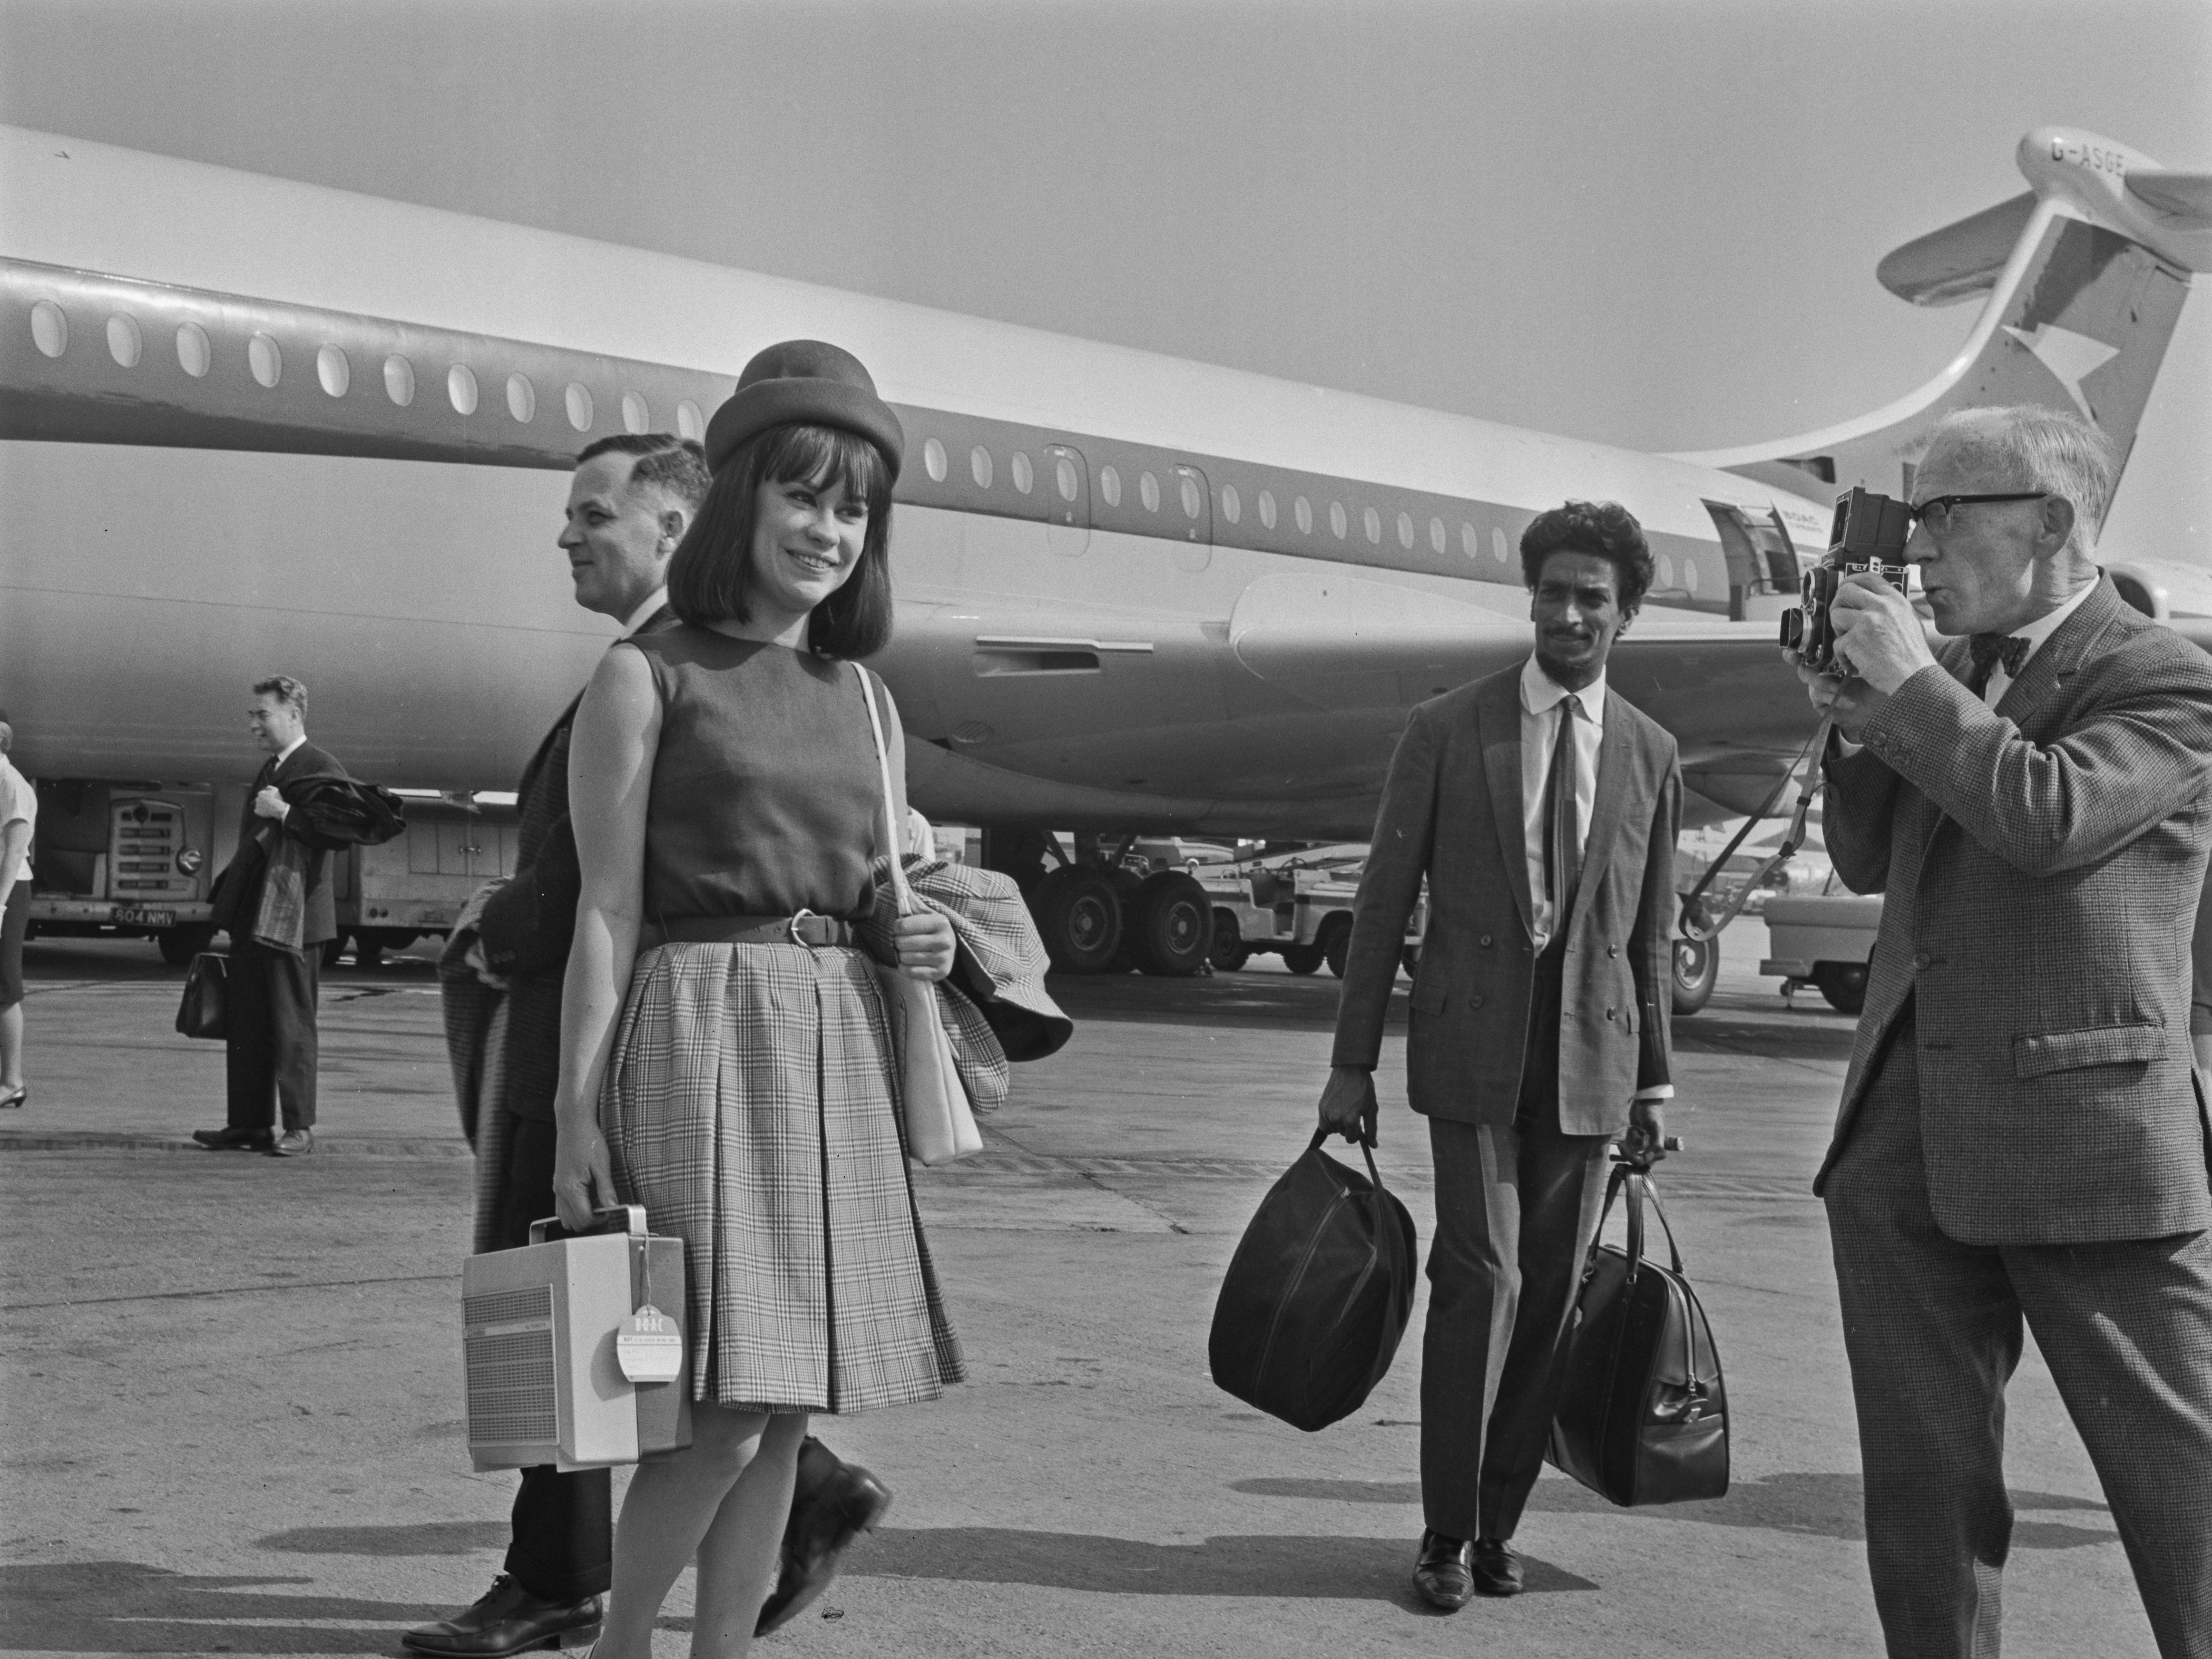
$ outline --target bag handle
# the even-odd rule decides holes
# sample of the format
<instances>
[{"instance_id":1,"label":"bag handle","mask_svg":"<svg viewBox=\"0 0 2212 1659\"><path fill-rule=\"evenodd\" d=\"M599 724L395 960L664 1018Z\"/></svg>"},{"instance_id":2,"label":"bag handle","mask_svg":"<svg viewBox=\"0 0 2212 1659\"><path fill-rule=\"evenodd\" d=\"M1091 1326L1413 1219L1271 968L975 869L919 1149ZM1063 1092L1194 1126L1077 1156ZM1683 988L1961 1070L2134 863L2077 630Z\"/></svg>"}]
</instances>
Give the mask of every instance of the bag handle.
<instances>
[{"instance_id":1,"label":"bag handle","mask_svg":"<svg viewBox=\"0 0 2212 1659\"><path fill-rule=\"evenodd\" d=\"M887 857L898 913L902 917L914 914L915 903L902 870L902 838L895 817L895 799L886 746L873 689L866 669L857 661L849 664L858 678L868 716L879 775Z\"/></svg>"},{"instance_id":2,"label":"bag handle","mask_svg":"<svg viewBox=\"0 0 2212 1659\"><path fill-rule=\"evenodd\" d=\"M1605 1226L1615 1200L1625 1189L1627 1195L1626 1279L1632 1283L1638 1278L1646 1249L1645 1206L1648 1203L1667 1238L1672 1270L1679 1275L1684 1271L1680 1249L1659 1202L1648 1169L1618 1158L1612 1170L1600 1218L1586 1254L1583 1277L1585 1281L1594 1275Z\"/></svg>"},{"instance_id":3,"label":"bag handle","mask_svg":"<svg viewBox=\"0 0 2212 1659\"><path fill-rule=\"evenodd\" d=\"M642 1205L631 1204L595 1209L592 1212L593 1227L585 1232L570 1232L554 1216L531 1222L528 1231L529 1243L533 1245L544 1243L556 1232L564 1237L583 1237L618 1231L635 1239L647 1236L647 1212Z\"/></svg>"},{"instance_id":4,"label":"bag handle","mask_svg":"<svg viewBox=\"0 0 2212 1659\"><path fill-rule=\"evenodd\" d=\"M1375 1189L1379 1192L1384 1187L1374 1158L1371 1144L1363 1136L1357 1141L1364 1156ZM1325 1127L1317 1128L1310 1144L1309 1152L1321 1150L1328 1139L1337 1132Z\"/></svg>"}]
</instances>

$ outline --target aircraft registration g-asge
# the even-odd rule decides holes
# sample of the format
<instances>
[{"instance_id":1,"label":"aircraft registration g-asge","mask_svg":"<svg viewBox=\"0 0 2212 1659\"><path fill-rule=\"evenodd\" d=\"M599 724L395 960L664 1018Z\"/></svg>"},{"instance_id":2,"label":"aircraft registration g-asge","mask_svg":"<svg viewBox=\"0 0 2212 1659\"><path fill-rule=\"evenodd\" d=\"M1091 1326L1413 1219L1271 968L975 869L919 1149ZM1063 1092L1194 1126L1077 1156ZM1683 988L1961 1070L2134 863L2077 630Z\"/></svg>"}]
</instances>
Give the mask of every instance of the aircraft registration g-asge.
<instances>
[{"instance_id":1,"label":"aircraft registration g-asge","mask_svg":"<svg viewBox=\"0 0 2212 1659\"><path fill-rule=\"evenodd\" d=\"M1899 494L1935 418L1964 404L2039 402L2082 411L2130 445L2191 280L2212 264L2212 185L2089 134L2049 127L2020 142L2028 192L1890 254L1879 277L1915 304L1985 299L1966 343L1937 377L1897 404L1832 429L1720 453L1644 454L563 235L17 129L0 129L0 689L23 770L52 789L89 782L213 786L196 869L219 863L253 755L237 715L250 681L289 672L310 683L314 734L366 778L445 791L504 789L605 646L609 625L574 607L554 539L574 453L612 432L699 431L756 349L790 336L835 340L869 364L909 437L894 538L898 631L879 663L904 712L914 799L932 817L1002 831L1074 830L1085 853L1133 831L1341 838L1366 833L1393 743L1412 704L1521 657L1529 637L1516 543L1534 514L1571 496L1622 501L1643 520L1657 556L1658 588L1613 660L1612 684L1679 736L1688 785L1717 811L1753 811L1805 742L1810 713L1774 647L1774 618L1825 547L1835 492L1854 483ZM1128 902L1157 969L1193 965L1186 877L1134 890L1079 860L1031 893L1062 960L1090 964ZM2112 567L2129 597L2206 640L2212 587L2203 571L2128 559Z\"/></svg>"}]
</instances>

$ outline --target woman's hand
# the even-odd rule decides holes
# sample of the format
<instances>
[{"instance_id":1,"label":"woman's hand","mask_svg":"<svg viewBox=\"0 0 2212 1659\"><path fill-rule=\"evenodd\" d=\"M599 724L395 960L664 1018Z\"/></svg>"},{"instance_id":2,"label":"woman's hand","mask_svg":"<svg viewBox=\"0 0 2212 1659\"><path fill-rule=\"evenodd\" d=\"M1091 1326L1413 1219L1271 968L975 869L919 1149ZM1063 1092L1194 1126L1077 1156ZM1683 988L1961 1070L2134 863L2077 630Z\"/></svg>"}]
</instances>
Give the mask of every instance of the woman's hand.
<instances>
[{"instance_id":1,"label":"woman's hand","mask_svg":"<svg viewBox=\"0 0 2212 1659\"><path fill-rule=\"evenodd\" d=\"M613 1206L617 1201L605 1139L596 1124L573 1126L564 1120L558 1128L555 1168L551 1185L558 1218L564 1230L580 1233L590 1227L595 1209Z\"/></svg>"},{"instance_id":2,"label":"woman's hand","mask_svg":"<svg viewBox=\"0 0 2212 1659\"><path fill-rule=\"evenodd\" d=\"M894 937L898 969L910 977L927 983L945 980L952 969L957 941L950 919L934 911L926 911L898 919L895 926Z\"/></svg>"}]
</instances>

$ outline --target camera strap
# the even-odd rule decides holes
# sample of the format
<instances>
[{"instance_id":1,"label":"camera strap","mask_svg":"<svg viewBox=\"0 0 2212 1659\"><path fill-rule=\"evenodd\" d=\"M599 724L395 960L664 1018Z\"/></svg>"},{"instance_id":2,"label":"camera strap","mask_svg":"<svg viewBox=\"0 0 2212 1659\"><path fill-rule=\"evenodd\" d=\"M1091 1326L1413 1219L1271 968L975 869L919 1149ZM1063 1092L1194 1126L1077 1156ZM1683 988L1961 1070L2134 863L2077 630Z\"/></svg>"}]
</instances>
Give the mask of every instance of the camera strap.
<instances>
[{"instance_id":1,"label":"camera strap","mask_svg":"<svg viewBox=\"0 0 2212 1659\"><path fill-rule=\"evenodd\" d=\"M1800 757L1792 762L1756 811L1749 817L1682 902L1678 926L1682 938L1701 943L1718 936L1741 912L1752 895L1802 845L1821 763L1834 722L1824 719ZM1705 895L1753 829L1769 814L1796 774L1801 762L1805 765L1804 776L1789 828L1777 850L1740 888L1716 919L1708 924L1696 921Z\"/></svg>"}]
</instances>

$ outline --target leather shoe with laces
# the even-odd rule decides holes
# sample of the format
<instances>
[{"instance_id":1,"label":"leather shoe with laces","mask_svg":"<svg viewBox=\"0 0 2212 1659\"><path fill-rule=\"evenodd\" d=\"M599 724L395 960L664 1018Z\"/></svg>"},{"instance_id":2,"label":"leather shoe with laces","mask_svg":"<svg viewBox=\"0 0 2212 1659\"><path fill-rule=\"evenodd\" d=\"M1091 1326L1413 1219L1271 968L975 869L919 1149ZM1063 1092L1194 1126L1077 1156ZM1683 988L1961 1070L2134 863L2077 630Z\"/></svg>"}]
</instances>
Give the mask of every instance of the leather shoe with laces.
<instances>
[{"instance_id":1,"label":"leather shoe with laces","mask_svg":"<svg viewBox=\"0 0 2212 1659\"><path fill-rule=\"evenodd\" d=\"M764 1635L787 1623L827 1589L836 1575L844 1552L861 1532L873 1529L890 1506L892 1492L866 1468L842 1462L822 1443L810 1435L803 1441L799 1457L792 1509L781 1548L777 1580L759 1615L755 1635Z\"/></svg>"},{"instance_id":2,"label":"leather shoe with laces","mask_svg":"<svg viewBox=\"0 0 2212 1659\"><path fill-rule=\"evenodd\" d=\"M212 1151L243 1151L268 1152L273 1148L274 1139L271 1131L226 1127L191 1132L192 1139L200 1146Z\"/></svg>"},{"instance_id":3,"label":"leather shoe with laces","mask_svg":"<svg viewBox=\"0 0 2212 1659\"><path fill-rule=\"evenodd\" d=\"M1413 1580L1415 1589L1426 1604L1447 1611L1456 1611L1466 1604L1473 1594L1474 1583L1470 1559L1474 1545L1427 1528L1424 1532Z\"/></svg>"},{"instance_id":4,"label":"leather shoe with laces","mask_svg":"<svg viewBox=\"0 0 2212 1659\"><path fill-rule=\"evenodd\" d=\"M482 1599L451 1618L414 1627L401 1636L402 1645L416 1653L468 1659L494 1659L541 1648L582 1648L598 1638L603 1619L602 1599L596 1595L573 1601L547 1601L533 1596L509 1575L501 1572Z\"/></svg>"},{"instance_id":5,"label":"leather shoe with laces","mask_svg":"<svg viewBox=\"0 0 2212 1659\"><path fill-rule=\"evenodd\" d=\"M313 1139L311 1128L301 1127L284 1131L268 1149L274 1156L282 1158L309 1154L313 1151Z\"/></svg>"},{"instance_id":6,"label":"leather shoe with laces","mask_svg":"<svg viewBox=\"0 0 2212 1659\"><path fill-rule=\"evenodd\" d=\"M1519 1594L1523 1587L1523 1569L1521 1559L1503 1539L1478 1539L1472 1547L1470 1565L1474 1589L1486 1595L1504 1596Z\"/></svg>"}]
</instances>

